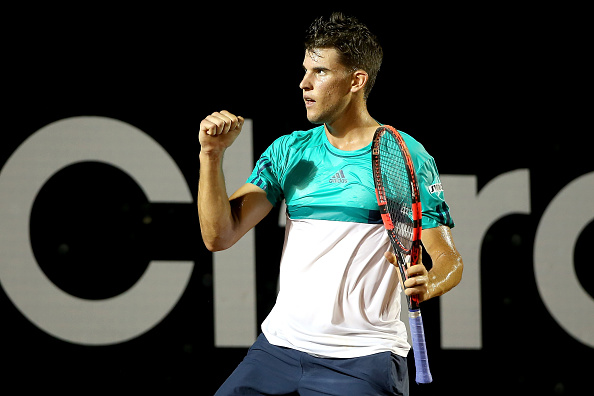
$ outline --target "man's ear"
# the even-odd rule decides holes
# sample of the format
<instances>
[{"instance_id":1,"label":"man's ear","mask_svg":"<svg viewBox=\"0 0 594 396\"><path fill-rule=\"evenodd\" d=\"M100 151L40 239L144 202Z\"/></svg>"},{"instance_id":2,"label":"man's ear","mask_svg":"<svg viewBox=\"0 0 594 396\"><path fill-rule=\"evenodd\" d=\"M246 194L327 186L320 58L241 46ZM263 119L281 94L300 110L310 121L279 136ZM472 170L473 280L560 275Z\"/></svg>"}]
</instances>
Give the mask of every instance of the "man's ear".
<instances>
[{"instance_id":1,"label":"man's ear","mask_svg":"<svg viewBox=\"0 0 594 396\"><path fill-rule=\"evenodd\" d=\"M351 91L352 92L356 92L362 90L369 79L368 73L363 70L360 70L360 69L353 72Z\"/></svg>"}]
</instances>

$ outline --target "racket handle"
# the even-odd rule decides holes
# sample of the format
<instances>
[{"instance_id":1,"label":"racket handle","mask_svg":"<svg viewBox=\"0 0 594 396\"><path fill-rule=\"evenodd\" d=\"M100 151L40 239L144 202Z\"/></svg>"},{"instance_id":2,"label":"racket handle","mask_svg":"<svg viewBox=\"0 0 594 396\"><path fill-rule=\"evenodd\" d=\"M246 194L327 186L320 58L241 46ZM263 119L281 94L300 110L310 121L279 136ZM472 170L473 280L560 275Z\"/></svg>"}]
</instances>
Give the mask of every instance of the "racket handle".
<instances>
[{"instance_id":1,"label":"racket handle","mask_svg":"<svg viewBox=\"0 0 594 396\"><path fill-rule=\"evenodd\" d=\"M422 317L419 309L409 311L409 319L413 348L416 372L416 377L415 381L420 384L423 383L432 383L432 376L430 372L427 353Z\"/></svg>"}]
</instances>

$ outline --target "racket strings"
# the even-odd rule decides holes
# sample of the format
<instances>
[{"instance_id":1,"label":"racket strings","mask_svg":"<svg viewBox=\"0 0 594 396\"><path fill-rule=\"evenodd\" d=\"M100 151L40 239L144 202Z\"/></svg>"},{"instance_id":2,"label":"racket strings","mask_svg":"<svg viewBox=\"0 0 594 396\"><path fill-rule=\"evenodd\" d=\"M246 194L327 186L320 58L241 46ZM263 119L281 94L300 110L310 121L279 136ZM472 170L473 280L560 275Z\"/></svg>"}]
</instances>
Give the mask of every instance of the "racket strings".
<instances>
[{"instance_id":1,"label":"racket strings","mask_svg":"<svg viewBox=\"0 0 594 396\"><path fill-rule=\"evenodd\" d=\"M380 141L379 158L383 184L387 205L387 209L393 221L394 227L392 238L397 238L398 245L402 245L405 251L411 250L413 237L412 196L405 159L395 138L387 132Z\"/></svg>"}]
</instances>

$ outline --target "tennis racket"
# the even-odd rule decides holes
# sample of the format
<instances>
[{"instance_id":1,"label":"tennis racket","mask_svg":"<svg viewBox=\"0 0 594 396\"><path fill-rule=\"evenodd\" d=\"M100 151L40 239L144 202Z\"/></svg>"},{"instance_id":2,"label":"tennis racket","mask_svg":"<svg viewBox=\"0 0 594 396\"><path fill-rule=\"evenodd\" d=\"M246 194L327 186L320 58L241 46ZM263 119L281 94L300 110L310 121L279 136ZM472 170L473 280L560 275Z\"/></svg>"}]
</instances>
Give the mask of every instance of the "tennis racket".
<instances>
[{"instance_id":1,"label":"tennis racket","mask_svg":"<svg viewBox=\"0 0 594 396\"><path fill-rule=\"evenodd\" d=\"M418 186L413 163L410 154L400 133L393 127L385 125L380 127L375 131L372 147L372 164L376 195L382 219L397 258L398 268L403 282L407 279L406 267L418 264L420 252L422 211ZM407 296L411 334L415 362L417 383L428 383L433 382L429 367L423 325L418 296Z\"/></svg>"}]
</instances>

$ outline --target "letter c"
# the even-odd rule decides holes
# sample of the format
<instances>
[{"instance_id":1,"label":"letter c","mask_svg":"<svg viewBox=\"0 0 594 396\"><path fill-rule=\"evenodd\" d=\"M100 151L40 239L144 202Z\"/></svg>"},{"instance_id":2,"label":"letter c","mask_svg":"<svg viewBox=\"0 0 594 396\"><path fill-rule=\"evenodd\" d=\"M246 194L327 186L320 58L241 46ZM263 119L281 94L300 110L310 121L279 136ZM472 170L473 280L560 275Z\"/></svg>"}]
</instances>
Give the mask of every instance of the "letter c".
<instances>
[{"instance_id":1,"label":"letter c","mask_svg":"<svg viewBox=\"0 0 594 396\"><path fill-rule=\"evenodd\" d=\"M57 121L42 128L27 139L10 157L0 172L0 282L8 297L23 315L39 328L62 340L85 345L104 345L118 343L134 338L148 331L168 315L185 290L195 263L183 261L152 261L136 284L120 295L102 300L85 300L66 293L54 285L38 266L31 247L29 228L31 210L39 189L60 169L78 162L91 161L104 162L128 173L144 191L150 201L193 203L192 197L182 173L168 154L158 143L140 130L121 121L102 117L75 117Z\"/></svg>"}]
</instances>

